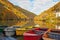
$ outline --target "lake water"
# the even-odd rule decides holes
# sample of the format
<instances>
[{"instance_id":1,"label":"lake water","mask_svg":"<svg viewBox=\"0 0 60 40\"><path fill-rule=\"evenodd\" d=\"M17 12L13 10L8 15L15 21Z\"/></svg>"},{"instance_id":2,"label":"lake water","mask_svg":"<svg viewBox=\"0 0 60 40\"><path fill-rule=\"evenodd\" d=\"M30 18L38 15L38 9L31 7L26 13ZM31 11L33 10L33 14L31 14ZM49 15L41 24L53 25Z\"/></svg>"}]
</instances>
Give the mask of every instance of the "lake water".
<instances>
[{"instance_id":1,"label":"lake water","mask_svg":"<svg viewBox=\"0 0 60 40\"><path fill-rule=\"evenodd\" d=\"M35 26L35 24L39 24L40 25L40 27L43 27L44 26L44 27L48 27L48 28L55 28L55 24L51 24L51 23L48 24L48 23L47 24L46 23L45 24L43 22L41 23L41 21L36 21L35 23L33 20L28 20L28 21L25 20L24 22L23 20L0 20L0 26L14 26L15 24L16 26L21 26L21 27L29 27L29 26ZM53 25L53 27L51 25ZM51 25L50 25L51 24ZM60 25L60 24L59 24Z\"/></svg>"},{"instance_id":2,"label":"lake water","mask_svg":"<svg viewBox=\"0 0 60 40\"><path fill-rule=\"evenodd\" d=\"M21 26L23 27L24 26L33 26L34 25L34 21L23 21L19 20L21 21L17 20L0 20L0 26L14 26L12 25Z\"/></svg>"}]
</instances>

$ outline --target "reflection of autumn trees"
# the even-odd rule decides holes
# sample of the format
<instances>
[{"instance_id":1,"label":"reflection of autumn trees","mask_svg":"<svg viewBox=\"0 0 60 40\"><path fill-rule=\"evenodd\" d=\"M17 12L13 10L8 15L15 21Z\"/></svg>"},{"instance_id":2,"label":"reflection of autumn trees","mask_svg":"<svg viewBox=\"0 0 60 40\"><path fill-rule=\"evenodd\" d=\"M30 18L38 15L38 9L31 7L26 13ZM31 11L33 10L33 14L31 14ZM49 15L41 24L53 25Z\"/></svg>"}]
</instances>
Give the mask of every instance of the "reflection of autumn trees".
<instances>
[{"instance_id":1,"label":"reflection of autumn trees","mask_svg":"<svg viewBox=\"0 0 60 40\"><path fill-rule=\"evenodd\" d=\"M5 20L0 20L0 27L1 25L6 26L13 26L14 25L19 26L23 26L28 23L28 21L24 21L12 20L7 20L3 21Z\"/></svg>"},{"instance_id":2,"label":"reflection of autumn trees","mask_svg":"<svg viewBox=\"0 0 60 40\"><path fill-rule=\"evenodd\" d=\"M57 17L57 25L60 26L60 17Z\"/></svg>"},{"instance_id":3,"label":"reflection of autumn trees","mask_svg":"<svg viewBox=\"0 0 60 40\"><path fill-rule=\"evenodd\" d=\"M0 21L3 17L3 13L0 13Z\"/></svg>"},{"instance_id":4,"label":"reflection of autumn trees","mask_svg":"<svg viewBox=\"0 0 60 40\"><path fill-rule=\"evenodd\" d=\"M23 26L29 22L27 21L18 21L15 25L19 26Z\"/></svg>"},{"instance_id":5,"label":"reflection of autumn trees","mask_svg":"<svg viewBox=\"0 0 60 40\"><path fill-rule=\"evenodd\" d=\"M16 24L17 22L17 20L0 20L0 26L11 26Z\"/></svg>"}]
</instances>

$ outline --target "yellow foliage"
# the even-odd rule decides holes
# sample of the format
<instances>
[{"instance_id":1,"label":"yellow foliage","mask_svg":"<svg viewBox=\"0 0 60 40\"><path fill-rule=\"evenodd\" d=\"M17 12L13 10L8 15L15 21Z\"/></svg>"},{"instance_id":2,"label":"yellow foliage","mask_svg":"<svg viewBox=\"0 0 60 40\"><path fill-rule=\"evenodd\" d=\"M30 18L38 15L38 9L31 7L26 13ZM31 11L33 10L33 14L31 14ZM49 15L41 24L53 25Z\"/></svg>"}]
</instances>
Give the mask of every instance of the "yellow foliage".
<instances>
[{"instance_id":1,"label":"yellow foliage","mask_svg":"<svg viewBox=\"0 0 60 40\"><path fill-rule=\"evenodd\" d=\"M55 28L55 25L58 25L56 24L58 21L56 17L56 12L55 14L56 9L59 9L60 8L59 4L60 6L60 2L56 4L56 5L49 9L43 12L39 15L34 18L34 20L35 24L39 24L41 28L42 27L53 28Z\"/></svg>"},{"instance_id":2,"label":"yellow foliage","mask_svg":"<svg viewBox=\"0 0 60 40\"><path fill-rule=\"evenodd\" d=\"M4 7L11 11L15 13L18 17L18 18L22 17L20 18L27 18L27 16L26 16L21 12L14 8L14 5L9 2L8 0L4 1L5 0L0 0L0 4L1 3L6 6Z\"/></svg>"}]
</instances>

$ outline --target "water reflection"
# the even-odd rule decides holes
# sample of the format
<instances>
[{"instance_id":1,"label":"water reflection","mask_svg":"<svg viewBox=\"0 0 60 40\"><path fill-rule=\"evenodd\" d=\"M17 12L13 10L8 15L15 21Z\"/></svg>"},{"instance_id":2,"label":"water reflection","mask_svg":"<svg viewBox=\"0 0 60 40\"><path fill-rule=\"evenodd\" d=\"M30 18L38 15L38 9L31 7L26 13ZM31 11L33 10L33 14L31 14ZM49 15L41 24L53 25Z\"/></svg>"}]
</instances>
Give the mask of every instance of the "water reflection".
<instances>
[{"instance_id":1,"label":"water reflection","mask_svg":"<svg viewBox=\"0 0 60 40\"><path fill-rule=\"evenodd\" d=\"M0 20L0 26L11 26L16 24L18 22L15 20Z\"/></svg>"},{"instance_id":2,"label":"water reflection","mask_svg":"<svg viewBox=\"0 0 60 40\"><path fill-rule=\"evenodd\" d=\"M23 26L29 22L30 21L19 21L14 25L19 26Z\"/></svg>"},{"instance_id":3,"label":"water reflection","mask_svg":"<svg viewBox=\"0 0 60 40\"><path fill-rule=\"evenodd\" d=\"M21 21L17 20L0 20L0 26L14 26L12 25L21 26L33 26L34 24L34 22L32 21L23 21L19 20Z\"/></svg>"}]
</instances>

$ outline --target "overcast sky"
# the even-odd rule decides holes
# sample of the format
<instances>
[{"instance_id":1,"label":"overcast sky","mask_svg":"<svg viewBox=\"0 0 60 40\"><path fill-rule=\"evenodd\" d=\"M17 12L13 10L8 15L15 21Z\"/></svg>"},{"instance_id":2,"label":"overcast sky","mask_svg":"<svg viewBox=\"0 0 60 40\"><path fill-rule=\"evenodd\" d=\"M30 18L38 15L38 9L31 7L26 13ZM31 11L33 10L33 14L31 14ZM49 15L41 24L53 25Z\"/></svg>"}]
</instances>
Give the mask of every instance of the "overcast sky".
<instances>
[{"instance_id":1,"label":"overcast sky","mask_svg":"<svg viewBox=\"0 0 60 40\"><path fill-rule=\"evenodd\" d=\"M34 13L38 15L39 14L45 10L47 10L49 8L53 6L60 1L60 0L8 0L15 5L17 5L21 7Z\"/></svg>"}]
</instances>

